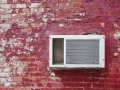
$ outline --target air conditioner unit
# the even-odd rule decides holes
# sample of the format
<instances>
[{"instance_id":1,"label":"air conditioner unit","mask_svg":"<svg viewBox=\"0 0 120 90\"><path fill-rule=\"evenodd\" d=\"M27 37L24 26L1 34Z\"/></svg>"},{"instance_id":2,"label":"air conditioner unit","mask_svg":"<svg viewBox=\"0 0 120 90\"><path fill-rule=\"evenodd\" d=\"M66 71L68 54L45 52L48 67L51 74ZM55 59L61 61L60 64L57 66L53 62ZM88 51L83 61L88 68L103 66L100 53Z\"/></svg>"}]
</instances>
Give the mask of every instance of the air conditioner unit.
<instances>
[{"instance_id":1,"label":"air conditioner unit","mask_svg":"<svg viewBox=\"0 0 120 90\"><path fill-rule=\"evenodd\" d=\"M79 68L104 68L105 66L105 36L103 35L50 35L49 38L49 66L54 69L69 69L74 68L72 69Z\"/></svg>"}]
</instances>

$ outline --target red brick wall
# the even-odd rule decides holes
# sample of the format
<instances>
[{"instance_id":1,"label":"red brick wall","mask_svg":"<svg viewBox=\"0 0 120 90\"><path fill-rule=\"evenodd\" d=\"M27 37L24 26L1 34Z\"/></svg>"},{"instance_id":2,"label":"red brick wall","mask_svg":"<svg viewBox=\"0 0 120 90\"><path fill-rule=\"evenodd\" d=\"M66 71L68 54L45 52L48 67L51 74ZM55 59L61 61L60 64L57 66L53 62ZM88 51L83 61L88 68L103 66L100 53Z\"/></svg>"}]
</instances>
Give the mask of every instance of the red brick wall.
<instances>
[{"instance_id":1,"label":"red brick wall","mask_svg":"<svg viewBox=\"0 0 120 90\"><path fill-rule=\"evenodd\" d=\"M0 0L0 90L120 90L120 31L120 0ZM105 59L106 63L104 69L96 70L68 70L64 70L54 71L49 68L48 63L49 50L48 46L48 39L49 35L54 34L66 34L70 35L71 34L78 35L82 33L92 33L97 32L98 34L102 34L106 36L106 57Z\"/></svg>"}]
</instances>

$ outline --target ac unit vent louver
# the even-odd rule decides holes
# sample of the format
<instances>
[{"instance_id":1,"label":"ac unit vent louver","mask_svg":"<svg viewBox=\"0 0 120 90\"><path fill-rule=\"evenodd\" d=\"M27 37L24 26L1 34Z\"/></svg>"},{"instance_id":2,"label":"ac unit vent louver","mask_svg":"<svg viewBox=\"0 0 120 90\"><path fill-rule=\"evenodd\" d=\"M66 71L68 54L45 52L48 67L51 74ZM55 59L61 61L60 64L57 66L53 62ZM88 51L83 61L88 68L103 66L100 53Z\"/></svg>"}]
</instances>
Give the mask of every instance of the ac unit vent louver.
<instances>
[{"instance_id":1,"label":"ac unit vent louver","mask_svg":"<svg viewBox=\"0 0 120 90\"><path fill-rule=\"evenodd\" d=\"M66 64L98 64L99 62L99 40L66 40Z\"/></svg>"}]
</instances>

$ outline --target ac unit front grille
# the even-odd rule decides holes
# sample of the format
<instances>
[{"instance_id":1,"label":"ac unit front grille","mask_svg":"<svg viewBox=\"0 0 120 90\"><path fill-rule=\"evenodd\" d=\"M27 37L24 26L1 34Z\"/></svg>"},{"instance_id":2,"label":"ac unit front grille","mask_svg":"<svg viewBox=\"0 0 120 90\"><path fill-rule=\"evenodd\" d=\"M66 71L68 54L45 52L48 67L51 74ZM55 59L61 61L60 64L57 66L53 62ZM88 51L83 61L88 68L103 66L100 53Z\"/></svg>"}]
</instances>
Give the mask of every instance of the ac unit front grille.
<instances>
[{"instance_id":1,"label":"ac unit front grille","mask_svg":"<svg viewBox=\"0 0 120 90\"><path fill-rule=\"evenodd\" d=\"M66 39L66 64L99 64L99 43L100 43L98 38L98 40L96 39L92 39L90 40L88 39L89 40L85 39L86 40L81 39L77 40L79 39L74 40L76 39Z\"/></svg>"}]
</instances>

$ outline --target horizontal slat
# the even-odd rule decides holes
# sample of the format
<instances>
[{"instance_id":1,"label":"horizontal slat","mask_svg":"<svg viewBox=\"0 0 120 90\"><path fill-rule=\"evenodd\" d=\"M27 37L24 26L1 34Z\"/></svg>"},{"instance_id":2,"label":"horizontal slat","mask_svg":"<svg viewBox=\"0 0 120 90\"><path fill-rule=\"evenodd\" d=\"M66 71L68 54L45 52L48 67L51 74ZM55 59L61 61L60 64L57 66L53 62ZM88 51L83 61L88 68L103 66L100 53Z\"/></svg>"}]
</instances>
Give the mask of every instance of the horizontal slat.
<instances>
[{"instance_id":1,"label":"horizontal slat","mask_svg":"<svg viewBox=\"0 0 120 90\"><path fill-rule=\"evenodd\" d=\"M87 58L86 55L72 55L68 56L68 54L66 58L68 59L73 58L83 59L90 58L98 58L99 55L87 55Z\"/></svg>"},{"instance_id":2,"label":"horizontal slat","mask_svg":"<svg viewBox=\"0 0 120 90\"><path fill-rule=\"evenodd\" d=\"M84 45L84 47L83 47L79 45L80 46L75 45L77 46L73 45L71 46L67 46L66 49L68 49L72 47L72 48L77 47L81 49L86 47L86 48L90 49L88 48L97 48L100 47L95 45L89 46L91 45L87 46L89 45Z\"/></svg>"},{"instance_id":3,"label":"horizontal slat","mask_svg":"<svg viewBox=\"0 0 120 90\"><path fill-rule=\"evenodd\" d=\"M77 45L79 44L74 42L71 44L67 46ZM81 43L81 45L86 45L91 43ZM96 43L93 43L93 45L96 45ZM70 43L69 41L68 44Z\"/></svg>"},{"instance_id":4,"label":"horizontal slat","mask_svg":"<svg viewBox=\"0 0 120 90\"><path fill-rule=\"evenodd\" d=\"M68 40L66 41L71 43L71 41L72 40L72 42L79 42L80 41L82 43L90 43L92 40L92 43L95 43L99 41L99 39L81 39L83 38L79 39L66 39Z\"/></svg>"},{"instance_id":5,"label":"horizontal slat","mask_svg":"<svg viewBox=\"0 0 120 90\"><path fill-rule=\"evenodd\" d=\"M98 51L97 50L93 49L93 51L90 50L86 51L86 49L71 49L73 50L69 49L66 49L66 52L71 53L75 52L78 53L92 53L90 52L94 53ZM98 53L99 53L100 52L98 52Z\"/></svg>"},{"instance_id":6,"label":"horizontal slat","mask_svg":"<svg viewBox=\"0 0 120 90\"><path fill-rule=\"evenodd\" d=\"M89 61L90 62L86 61L88 62L81 61L77 61L77 64L99 64L99 62ZM70 61L66 63L72 64L76 64L76 62Z\"/></svg>"}]
</instances>

